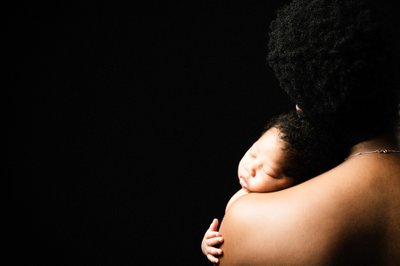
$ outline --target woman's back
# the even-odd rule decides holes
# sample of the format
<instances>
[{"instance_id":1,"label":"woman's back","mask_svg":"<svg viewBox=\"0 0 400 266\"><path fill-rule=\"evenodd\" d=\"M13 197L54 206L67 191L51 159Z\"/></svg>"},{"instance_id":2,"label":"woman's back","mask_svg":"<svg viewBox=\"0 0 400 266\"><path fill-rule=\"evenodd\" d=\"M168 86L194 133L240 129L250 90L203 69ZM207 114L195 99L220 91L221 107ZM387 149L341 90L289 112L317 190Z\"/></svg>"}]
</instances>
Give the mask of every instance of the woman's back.
<instances>
[{"instance_id":1,"label":"woman's back","mask_svg":"<svg viewBox=\"0 0 400 266\"><path fill-rule=\"evenodd\" d=\"M226 241L222 246L224 253L219 265L385 265L400 265L400 156L395 154L378 154L374 153L353 157L332 170L304 183L280 192L261 194L251 193L237 200L231 207L222 221L220 231Z\"/></svg>"}]
</instances>

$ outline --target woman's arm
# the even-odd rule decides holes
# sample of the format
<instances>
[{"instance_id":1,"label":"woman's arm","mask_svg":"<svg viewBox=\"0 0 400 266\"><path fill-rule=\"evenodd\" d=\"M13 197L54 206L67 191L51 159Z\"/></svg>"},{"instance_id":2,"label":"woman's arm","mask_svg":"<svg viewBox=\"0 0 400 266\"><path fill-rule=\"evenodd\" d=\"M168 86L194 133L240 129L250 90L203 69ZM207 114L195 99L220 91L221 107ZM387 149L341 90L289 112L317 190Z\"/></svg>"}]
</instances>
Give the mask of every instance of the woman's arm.
<instances>
[{"instance_id":1,"label":"woman's arm","mask_svg":"<svg viewBox=\"0 0 400 266\"><path fill-rule=\"evenodd\" d=\"M299 263L302 258L294 256L294 252L301 256L300 250L293 249L292 244L300 241L296 239L296 232L292 232L293 227L301 231L293 221L295 217L290 215L286 210L285 204L281 204L273 197L268 193L250 193L233 202L226 212L221 224L220 232L224 237L224 243L221 247L225 254L220 258L220 266L229 266L250 265L254 266L263 265L311 265Z\"/></svg>"}]
</instances>

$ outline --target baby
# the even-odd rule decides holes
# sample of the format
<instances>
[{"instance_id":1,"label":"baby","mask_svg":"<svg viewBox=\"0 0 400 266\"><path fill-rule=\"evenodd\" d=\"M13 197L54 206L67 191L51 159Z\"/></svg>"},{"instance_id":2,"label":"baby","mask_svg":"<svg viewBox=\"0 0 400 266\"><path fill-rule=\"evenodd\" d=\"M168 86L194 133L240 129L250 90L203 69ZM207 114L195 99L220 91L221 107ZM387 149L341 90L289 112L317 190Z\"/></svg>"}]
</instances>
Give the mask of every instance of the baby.
<instances>
[{"instance_id":1,"label":"baby","mask_svg":"<svg viewBox=\"0 0 400 266\"><path fill-rule=\"evenodd\" d=\"M317 129L301 116L299 112L290 112L273 118L267 125L266 129L261 136L250 148L244 155L240 161L238 167L238 174L239 182L242 188L232 196L226 206L225 212L237 198L245 194L252 192L272 192L282 190L302 182L323 172L333 167L340 162L344 155L345 151L340 150L334 137L322 128ZM204 235L201 245L202 252L206 255L209 261L215 264L219 263L218 257L222 255L222 251L218 246L223 243L223 238L218 231L218 219L213 219L212 223Z\"/></svg>"}]
</instances>

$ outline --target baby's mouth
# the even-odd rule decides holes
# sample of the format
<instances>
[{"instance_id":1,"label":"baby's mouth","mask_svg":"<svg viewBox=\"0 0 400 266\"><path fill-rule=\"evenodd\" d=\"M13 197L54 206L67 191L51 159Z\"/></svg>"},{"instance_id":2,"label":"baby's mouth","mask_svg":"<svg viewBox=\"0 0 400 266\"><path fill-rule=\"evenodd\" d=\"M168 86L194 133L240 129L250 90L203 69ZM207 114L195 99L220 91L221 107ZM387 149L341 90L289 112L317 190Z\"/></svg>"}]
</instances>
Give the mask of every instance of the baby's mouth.
<instances>
[{"instance_id":1,"label":"baby's mouth","mask_svg":"<svg viewBox=\"0 0 400 266\"><path fill-rule=\"evenodd\" d=\"M243 189L249 190L248 189L248 188L247 184L243 178L242 179L241 177L239 182Z\"/></svg>"}]
</instances>

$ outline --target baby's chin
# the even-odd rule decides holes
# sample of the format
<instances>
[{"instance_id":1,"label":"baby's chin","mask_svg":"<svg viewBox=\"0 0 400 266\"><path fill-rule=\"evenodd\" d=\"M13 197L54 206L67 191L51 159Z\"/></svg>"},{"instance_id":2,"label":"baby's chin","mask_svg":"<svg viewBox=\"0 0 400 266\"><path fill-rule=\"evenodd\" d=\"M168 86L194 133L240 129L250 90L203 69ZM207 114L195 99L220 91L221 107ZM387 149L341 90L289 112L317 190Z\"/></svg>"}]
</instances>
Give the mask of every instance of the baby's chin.
<instances>
[{"instance_id":1,"label":"baby's chin","mask_svg":"<svg viewBox=\"0 0 400 266\"><path fill-rule=\"evenodd\" d=\"M247 193L250 193L250 190L246 188L243 188L242 186L242 190Z\"/></svg>"}]
</instances>

